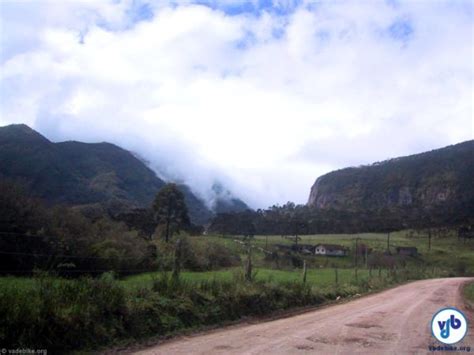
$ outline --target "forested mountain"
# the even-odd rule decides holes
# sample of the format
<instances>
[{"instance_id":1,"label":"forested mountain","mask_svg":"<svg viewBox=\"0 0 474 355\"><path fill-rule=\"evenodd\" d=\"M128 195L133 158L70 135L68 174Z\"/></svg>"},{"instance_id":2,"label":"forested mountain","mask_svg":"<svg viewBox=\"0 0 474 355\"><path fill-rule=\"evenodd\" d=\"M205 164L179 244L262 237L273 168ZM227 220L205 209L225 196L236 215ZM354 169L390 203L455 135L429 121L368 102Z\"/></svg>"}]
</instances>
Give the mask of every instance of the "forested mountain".
<instances>
[{"instance_id":1,"label":"forested mountain","mask_svg":"<svg viewBox=\"0 0 474 355\"><path fill-rule=\"evenodd\" d=\"M463 143L424 153L390 160L368 166L342 169L319 177L312 188L308 203L304 205L296 205L290 202L282 206L273 206L264 210L217 214L208 229L216 233L229 234L294 234L385 232L406 229L438 228L447 227L471 227L474 223L474 141L468 141Z\"/></svg>"},{"instance_id":2,"label":"forested mountain","mask_svg":"<svg viewBox=\"0 0 474 355\"><path fill-rule=\"evenodd\" d=\"M389 160L367 166L347 168L329 173L318 178L312 188L307 205L320 209L331 209L351 211L372 210L383 208L404 207L427 209L434 208L453 208L473 205L474 197L474 141L467 141L462 143L423 153Z\"/></svg>"},{"instance_id":3,"label":"forested mountain","mask_svg":"<svg viewBox=\"0 0 474 355\"><path fill-rule=\"evenodd\" d=\"M26 125L21 124L0 127L0 178L6 178L23 183L32 194L54 204L59 203L84 207L91 206L100 206L113 213L121 212L128 209L140 207L149 207L157 192L165 183L147 166L130 152L110 143L84 143L72 141L57 143L53 143ZM180 185L180 189L184 193L192 223L205 224L215 213L185 185ZM238 204L236 209L240 210L241 205Z\"/></svg>"}]
</instances>

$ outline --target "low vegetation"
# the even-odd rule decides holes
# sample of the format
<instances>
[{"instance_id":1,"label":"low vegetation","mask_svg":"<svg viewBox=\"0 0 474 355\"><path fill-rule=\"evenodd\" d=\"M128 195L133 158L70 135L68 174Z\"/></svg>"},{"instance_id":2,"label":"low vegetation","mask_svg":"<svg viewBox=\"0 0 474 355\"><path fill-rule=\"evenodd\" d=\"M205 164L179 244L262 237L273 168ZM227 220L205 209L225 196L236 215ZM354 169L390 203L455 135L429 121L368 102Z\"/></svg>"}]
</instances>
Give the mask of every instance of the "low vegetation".
<instances>
[{"instance_id":1,"label":"low vegetation","mask_svg":"<svg viewBox=\"0 0 474 355\"><path fill-rule=\"evenodd\" d=\"M310 278L306 284L293 273L263 271L253 282L246 282L238 269L218 274L202 273L201 278L195 278L196 274L183 274L182 278L173 278L169 272L131 278L121 281L115 280L112 274L105 274L98 278L61 279L42 274L28 279L10 277L0 278L0 312L2 319L0 326L0 338L2 343L14 348L21 347L46 348L50 350L92 349L119 341L131 342L146 337L169 334L179 331L236 320L248 316L260 316L274 311L323 303L341 297L347 297L378 289L416 275L410 274L385 274L380 277L365 275L358 280L348 282L349 276L341 277L340 283L322 282L325 286L314 285Z\"/></svg>"},{"instance_id":2,"label":"low vegetation","mask_svg":"<svg viewBox=\"0 0 474 355\"><path fill-rule=\"evenodd\" d=\"M466 300L467 300L469 306L473 309L474 309L474 282L473 282L471 283L470 283L464 287L464 293L463 291Z\"/></svg>"}]
</instances>

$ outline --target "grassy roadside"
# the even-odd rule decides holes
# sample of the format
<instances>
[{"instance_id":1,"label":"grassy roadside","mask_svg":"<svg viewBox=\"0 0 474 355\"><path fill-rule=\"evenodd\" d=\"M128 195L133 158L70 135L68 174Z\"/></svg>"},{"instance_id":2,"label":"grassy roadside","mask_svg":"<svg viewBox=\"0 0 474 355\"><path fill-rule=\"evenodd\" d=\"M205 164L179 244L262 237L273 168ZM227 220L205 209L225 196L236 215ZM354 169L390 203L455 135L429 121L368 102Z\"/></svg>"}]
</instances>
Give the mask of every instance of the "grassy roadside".
<instances>
[{"instance_id":1,"label":"grassy roadside","mask_svg":"<svg viewBox=\"0 0 474 355\"><path fill-rule=\"evenodd\" d=\"M466 284L463 289L463 294L468 307L473 311L474 311L474 282L469 282L471 283Z\"/></svg>"},{"instance_id":2,"label":"grassy roadside","mask_svg":"<svg viewBox=\"0 0 474 355\"><path fill-rule=\"evenodd\" d=\"M96 279L63 280L43 275L28 280L28 288L11 281L0 289L0 313L3 321L0 325L0 343L6 348L44 348L51 351L90 350L118 345L134 344L156 336L167 336L224 324L248 317L259 317L288 310L320 305L336 300L383 289L406 280L398 277L362 279L356 282L321 287L294 281L256 280L250 283L236 276L231 280L212 280L190 281L185 279L175 280L167 274L163 274L152 281L151 287L128 287L108 274Z\"/></svg>"},{"instance_id":3,"label":"grassy roadside","mask_svg":"<svg viewBox=\"0 0 474 355\"><path fill-rule=\"evenodd\" d=\"M131 353L155 346L168 341L172 341L177 338L185 336L193 336L204 335L215 330L230 329L237 327L288 318L340 304L347 303L365 297L386 291L413 282L421 280L399 280L398 282L386 283L379 288L374 288L340 297L341 296L331 299L326 299L321 303L293 307L286 309L281 309L260 315L252 315L230 321L223 321L214 324L192 328L182 329L176 332L154 336L134 341L125 341L118 345L103 349L106 354L114 354L119 351L124 351L127 353Z\"/></svg>"}]
</instances>

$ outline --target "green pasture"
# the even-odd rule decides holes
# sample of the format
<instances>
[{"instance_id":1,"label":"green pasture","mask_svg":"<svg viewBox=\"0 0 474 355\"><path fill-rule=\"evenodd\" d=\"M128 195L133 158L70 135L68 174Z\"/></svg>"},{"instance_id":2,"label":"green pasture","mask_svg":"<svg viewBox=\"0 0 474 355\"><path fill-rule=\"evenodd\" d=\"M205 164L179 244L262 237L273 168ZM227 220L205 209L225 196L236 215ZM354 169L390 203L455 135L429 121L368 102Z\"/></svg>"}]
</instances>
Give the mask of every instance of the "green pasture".
<instances>
[{"instance_id":1,"label":"green pasture","mask_svg":"<svg viewBox=\"0 0 474 355\"><path fill-rule=\"evenodd\" d=\"M182 272L180 275L181 279L190 282L215 281L231 281L238 278L241 271L240 267L216 271L202 272ZM278 283L297 282L303 280L303 274L302 270L278 270L272 269L256 268L254 274L256 280L267 281ZM327 268L325 269L309 269L307 272L307 281L308 285L319 287L327 287L336 283L336 270ZM147 273L126 277L121 282L124 287L129 288L146 287L151 286L154 280L159 279L161 275L160 271L155 273ZM355 269L337 269L338 284L349 284L356 281ZM369 270L358 270L357 275L358 280L367 279L369 275ZM379 274L375 270L372 275L375 277ZM386 276L386 269L381 273Z\"/></svg>"},{"instance_id":2,"label":"green pasture","mask_svg":"<svg viewBox=\"0 0 474 355\"><path fill-rule=\"evenodd\" d=\"M390 233L389 238L387 233L334 234L310 235L299 236L298 243L315 245L320 243L337 244L350 248L349 255L344 257L311 256L314 263L323 268L334 267L349 268L354 266L355 258L352 252L355 248L356 243L363 243L376 252L386 252L388 243L391 254L396 254L396 246L416 247L420 255L417 261L430 267L449 268L458 268L466 273L474 273L474 240L459 240L454 231L445 231L441 233L433 232L430 243L427 232L400 231ZM263 255L259 248L271 251L277 250L276 244L290 245L295 243L292 237L273 236L255 236L252 242L254 246L256 261L261 262ZM220 243L239 252L241 255L245 255L245 248L235 240L242 240L243 236L222 236L214 235L194 237L204 243L209 242ZM359 259L359 267L361 267L361 260ZM460 262L466 266L459 266Z\"/></svg>"}]
</instances>

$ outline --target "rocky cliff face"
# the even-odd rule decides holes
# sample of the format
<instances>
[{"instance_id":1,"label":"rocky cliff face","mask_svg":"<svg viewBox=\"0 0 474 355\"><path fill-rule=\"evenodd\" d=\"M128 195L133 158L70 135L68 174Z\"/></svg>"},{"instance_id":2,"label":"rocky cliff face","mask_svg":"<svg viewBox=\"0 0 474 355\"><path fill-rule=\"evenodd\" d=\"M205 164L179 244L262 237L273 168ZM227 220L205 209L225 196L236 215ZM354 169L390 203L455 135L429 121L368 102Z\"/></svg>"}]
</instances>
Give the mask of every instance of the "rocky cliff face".
<instances>
[{"instance_id":1,"label":"rocky cliff face","mask_svg":"<svg viewBox=\"0 0 474 355\"><path fill-rule=\"evenodd\" d=\"M319 177L311 189L308 205L321 209L358 210L364 209L369 210L390 207L400 207L407 206L425 208L435 207L445 205L447 206L474 200L474 141L468 141L456 145L420 154L390 160L368 166L338 170Z\"/></svg>"}]
</instances>

